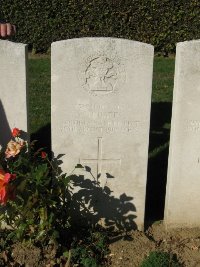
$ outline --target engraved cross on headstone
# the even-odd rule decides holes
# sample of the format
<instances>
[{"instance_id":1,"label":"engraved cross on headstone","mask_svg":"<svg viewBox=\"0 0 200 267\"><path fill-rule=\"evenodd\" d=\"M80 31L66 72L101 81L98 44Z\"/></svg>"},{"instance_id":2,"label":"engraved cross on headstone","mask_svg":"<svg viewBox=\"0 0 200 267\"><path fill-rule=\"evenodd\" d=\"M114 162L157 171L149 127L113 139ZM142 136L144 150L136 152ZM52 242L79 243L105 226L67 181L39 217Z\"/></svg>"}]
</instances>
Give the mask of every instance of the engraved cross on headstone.
<instances>
[{"instance_id":1,"label":"engraved cross on headstone","mask_svg":"<svg viewBox=\"0 0 200 267\"><path fill-rule=\"evenodd\" d=\"M96 163L97 169L97 179L99 178L102 173L103 169L103 166L101 166L105 163L114 164L112 163L120 165L121 161L121 159L115 159L103 158L103 152L102 137L98 137L97 152L97 158L93 158L89 159L89 158L84 159L80 159L80 164L91 164ZM111 176L114 174L110 173L112 174L106 174ZM114 176L113 177L114 179Z\"/></svg>"}]
</instances>

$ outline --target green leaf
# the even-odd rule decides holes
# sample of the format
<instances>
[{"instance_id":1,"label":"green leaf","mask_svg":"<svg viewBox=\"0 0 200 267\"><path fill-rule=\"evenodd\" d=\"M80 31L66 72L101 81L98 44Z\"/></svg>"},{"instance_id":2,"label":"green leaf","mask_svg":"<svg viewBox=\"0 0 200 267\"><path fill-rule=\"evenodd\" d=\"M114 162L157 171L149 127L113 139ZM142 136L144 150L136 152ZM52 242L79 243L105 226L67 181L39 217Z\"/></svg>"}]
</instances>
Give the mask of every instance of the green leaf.
<instances>
[{"instance_id":1,"label":"green leaf","mask_svg":"<svg viewBox=\"0 0 200 267\"><path fill-rule=\"evenodd\" d=\"M66 250L63 254L64 257L68 258L69 256L69 252L67 251Z\"/></svg>"},{"instance_id":2,"label":"green leaf","mask_svg":"<svg viewBox=\"0 0 200 267\"><path fill-rule=\"evenodd\" d=\"M39 232L36 236L36 240L39 240L45 235L46 231L47 230L43 230L39 231Z\"/></svg>"},{"instance_id":3,"label":"green leaf","mask_svg":"<svg viewBox=\"0 0 200 267\"><path fill-rule=\"evenodd\" d=\"M58 231L54 230L52 234L52 238L56 240L57 239L61 236L60 235Z\"/></svg>"}]
</instances>

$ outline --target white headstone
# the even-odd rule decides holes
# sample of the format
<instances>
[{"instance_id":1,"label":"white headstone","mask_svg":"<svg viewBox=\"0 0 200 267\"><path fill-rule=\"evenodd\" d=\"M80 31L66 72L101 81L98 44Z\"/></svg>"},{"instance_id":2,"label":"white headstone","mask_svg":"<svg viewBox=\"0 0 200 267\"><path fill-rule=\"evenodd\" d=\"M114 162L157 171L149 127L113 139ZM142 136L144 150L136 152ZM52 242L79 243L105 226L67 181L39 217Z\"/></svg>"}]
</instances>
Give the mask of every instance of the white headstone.
<instances>
[{"instance_id":1,"label":"white headstone","mask_svg":"<svg viewBox=\"0 0 200 267\"><path fill-rule=\"evenodd\" d=\"M95 211L108 222L114 220L122 224L129 220L131 227L143 228L144 218L146 184L148 153L149 127L152 84L153 54L153 46L135 41L111 38L81 38L52 43L52 150L56 155L64 153L62 169L68 173L79 163L90 167L92 175L83 172L86 178L98 179L102 188L107 188L107 197L102 195L95 201L99 203L99 208ZM96 194L93 198L98 198Z\"/></svg>"},{"instance_id":2,"label":"white headstone","mask_svg":"<svg viewBox=\"0 0 200 267\"><path fill-rule=\"evenodd\" d=\"M200 226L200 40L177 43L176 55L175 76L173 103L171 129L170 148L168 166L168 177L166 197L165 216L165 222L167 227L194 226Z\"/></svg>"},{"instance_id":3,"label":"white headstone","mask_svg":"<svg viewBox=\"0 0 200 267\"><path fill-rule=\"evenodd\" d=\"M26 70L26 66L27 52L26 45L12 42L4 40L0 40L0 127L1 131L0 140L0 146L5 146L11 137L11 130L16 127L26 132L28 131L27 120L27 91Z\"/></svg>"}]
</instances>

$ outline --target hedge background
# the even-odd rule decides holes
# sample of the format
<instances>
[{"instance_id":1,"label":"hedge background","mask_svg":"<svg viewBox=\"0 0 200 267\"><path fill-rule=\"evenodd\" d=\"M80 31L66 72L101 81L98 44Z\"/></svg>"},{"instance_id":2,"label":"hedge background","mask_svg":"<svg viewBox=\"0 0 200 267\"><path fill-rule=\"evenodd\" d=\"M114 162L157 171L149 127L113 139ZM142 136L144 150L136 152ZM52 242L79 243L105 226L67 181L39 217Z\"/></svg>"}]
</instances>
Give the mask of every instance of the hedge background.
<instances>
[{"instance_id":1,"label":"hedge background","mask_svg":"<svg viewBox=\"0 0 200 267\"><path fill-rule=\"evenodd\" d=\"M18 30L15 38L17 41L29 44L30 49L36 52L45 52L49 49L51 42L59 40L78 37L95 36L104 36L125 38L139 41L149 43L155 46L155 50L166 54L175 52L175 44L181 41L195 39L200 39L200 0L1 0L1 8L2 16L16 25Z\"/></svg>"}]
</instances>

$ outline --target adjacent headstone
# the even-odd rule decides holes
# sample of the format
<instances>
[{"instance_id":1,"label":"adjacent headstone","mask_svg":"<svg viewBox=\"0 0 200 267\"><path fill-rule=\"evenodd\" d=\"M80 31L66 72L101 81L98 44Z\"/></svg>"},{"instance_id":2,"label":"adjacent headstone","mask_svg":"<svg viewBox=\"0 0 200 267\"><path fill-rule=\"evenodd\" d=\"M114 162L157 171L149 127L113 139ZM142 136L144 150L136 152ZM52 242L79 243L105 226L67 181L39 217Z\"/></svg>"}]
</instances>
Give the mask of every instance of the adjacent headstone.
<instances>
[{"instance_id":1,"label":"adjacent headstone","mask_svg":"<svg viewBox=\"0 0 200 267\"><path fill-rule=\"evenodd\" d=\"M10 139L11 135L11 130L16 127L26 132L28 131L27 120L27 97L26 64L27 52L26 45L12 42L4 40L0 40L0 127L1 131L0 140L0 146L5 146Z\"/></svg>"},{"instance_id":2,"label":"adjacent headstone","mask_svg":"<svg viewBox=\"0 0 200 267\"><path fill-rule=\"evenodd\" d=\"M191 227L200 226L200 40L177 43L176 55L175 76L171 130L169 160L168 165L168 177L166 197L165 218L166 227L175 227L186 226Z\"/></svg>"},{"instance_id":3,"label":"adjacent headstone","mask_svg":"<svg viewBox=\"0 0 200 267\"><path fill-rule=\"evenodd\" d=\"M98 190L92 195L94 202L99 204L95 211L100 217L104 217L108 224L113 220L117 224L126 224L127 219L132 227L142 229L144 222L145 198L147 169L150 111L152 84L153 54L153 46L135 41L111 38L83 38L56 42L52 44L52 150L55 156L64 153L62 169L69 174L78 163L87 167L82 171L86 179L98 180L101 186L105 191ZM89 204L86 194L91 191L92 185L88 182L88 189L85 183L83 196Z\"/></svg>"}]
</instances>

